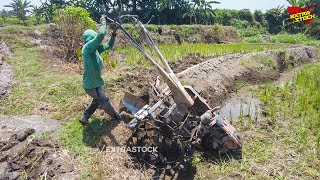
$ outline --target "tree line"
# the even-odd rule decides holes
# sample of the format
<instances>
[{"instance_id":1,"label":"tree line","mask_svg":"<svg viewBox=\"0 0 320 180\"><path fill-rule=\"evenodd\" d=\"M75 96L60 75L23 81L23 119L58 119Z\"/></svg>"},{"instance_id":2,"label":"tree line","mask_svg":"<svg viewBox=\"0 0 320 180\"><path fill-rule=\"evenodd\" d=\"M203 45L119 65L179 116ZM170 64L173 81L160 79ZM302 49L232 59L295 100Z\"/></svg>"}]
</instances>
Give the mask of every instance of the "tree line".
<instances>
[{"instance_id":1,"label":"tree line","mask_svg":"<svg viewBox=\"0 0 320 180\"><path fill-rule=\"evenodd\" d=\"M274 34L285 31L290 33L307 32L315 34L319 37L320 26L320 17L317 18L312 26L307 26L302 23L298 24L294 24L289 21L289 14L286 6L279 7L268 10L264 13L258 9L252 13L249 9L236 10L220 9L216 9L215 5L220 3L220 1L192 0L45 0L41 0L42 5L38 6L33 6L26 0L14 0L6 7L10 7L14 10L9 12L3 10L1 13L2 16L9 15L14 15L23 20L27 18L28 13L37 18L47 17L47 21L52 20L53 14L56 9L60 9L69 6L81 7L87 10L92 18L97 21L100 18L101 14L105 14L113 18L115 18L122 14L131 14L138 15L142 22L154 24L175 24L179 25L184 24L206 24L204 25L220 24L226 26L234 26L238 28L264 28L270 33ZM319 0L287 0L291 5L304 7L313 3L316 7L313 12L319 16L320 10L320 5Z\"/></svg>"}]
</instances>

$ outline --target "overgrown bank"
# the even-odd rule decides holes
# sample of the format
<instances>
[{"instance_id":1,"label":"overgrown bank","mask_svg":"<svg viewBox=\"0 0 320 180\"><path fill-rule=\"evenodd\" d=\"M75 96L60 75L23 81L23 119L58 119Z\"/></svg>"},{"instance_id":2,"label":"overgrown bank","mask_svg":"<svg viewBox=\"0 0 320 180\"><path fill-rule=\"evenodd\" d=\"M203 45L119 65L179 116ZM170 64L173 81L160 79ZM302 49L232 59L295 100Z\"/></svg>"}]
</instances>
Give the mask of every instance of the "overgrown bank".
<instances>
[{"instance_id":1,"label":"overgrown bank","mask_svg":"<svg viewBox=\"0 0 320 180\"><path fill-rule=\"evenodd\" d=\"M232 92L236 91L236 84L245 82L250 84L257 83L263 83L273 81L280 77L280 73L293 67L300 65L304 63L317 62L319 61L319 50L313 47L303 46L302 47L292 48L284 50L273 50L255 53L243 54L245 55L236 54L221 56L193 66L179 73L178 76L184 84L192 85L198 92L202 92L211 105L221 105L223 100Z\"/></svg>"},{"instance_id":2,"label":"overgrown bank","mask_svg":"<svg viewBox=\"0 0 320 180\"><path fill-rule=\"evenodd\" d=\"M14 87L11 95L3 103L1 112L10 115L18 115L35 114L48 115L68 122L59 135L59 139L62 144L63 149L67 149L78 158L81 163L81 175L85 178L99 178L104 177L119 178L118 173L124 178L132 177L145 178L140 169L138 169L127 154L116 154L100 151L105 145L110 146L122 145L125 141L124 137L130 133L123 124L114 123L104 116L102 111L97 112L91 120L90 128L83 128L78 121L78 116L90 100L84 93L81 87L81 75L76 73L74 69L68 67L77 67L61 61L55 61L44 58L43 53L39 48L39 44L35 43L29 33L34 34L34 28L20 31L13 28L3 29L11 35L6 37L15 55L5 61L11 63L17 72L15 77L20 83ZM240 162L234 160L230 161L214 162L199 156L194 157L194 165L197 170L193 175L198 179L226 178L239 178L302 177L314 178L318 177L314 164L307 168L305 166L298 167L300 163L308 164L307 154L298 155L295 149L282 153L287 141L278 138L289 134L286 126L277 129L269 128L269 121L261 119L261 122L244 121L234 126L239 128L245 142L244 159ZM263 51L269 49L287 51L288 45L262 44L232 44L228 45L194 44L183 44L182 46L174 45L165 45L160 47L162 51L167 50L166 57L174 57L167 60L176 62L174 69L178 72L191 66L212 59L206 55L216 56L231 53L241 53L237 55L228 55L223 58L239 57L240 61L230 58L230 62L221 60L222 65L217 68L226 73L233 72L243 65L256 70L279 73L279 65L269 58L278 59L268 54L262 56L258 53L250 59L242 58L245 53ZM151 75L146 73L141 76L134 76L142 69L130 69L140 65L144 60L138 56L136 51L127 47L121 52L129 52L126 59L118 64L115 69L109 67L103 77L107 80L106 90L114 87L114 91L119 92L129 89L128 86L135 87L137 91L148 85L149 81L143 79L139 81L131 81L135 79L148 77ZM290 53L285 56L285 69L299 64L299 58L290 58ZM294 53L303 51L301 61L308 57L308 50L313 48L307 47L306 51L303 47L299 50L291 50L293 57L300 55ZM191 52L191 50L198 51L204 58L199 61L196 56L189 57L185 51ZM292 166L285 167L285 161L293 161ZM231 62L240 62L239 66L235 65L229 66ZM174 55L170 52L176 48ZM245 77L250 77L248 74L244 73ZM241 75L234 77L241 79ZM143 80L147 84L140 84ZM233 81L227 78L226 82ZM208 73L212 70L206 69ZM23 38L19 35L23 33ZM307 173L302 170L307 169ZM291 157L300 157L296 159Z\"/></svg>"}]
</instances>

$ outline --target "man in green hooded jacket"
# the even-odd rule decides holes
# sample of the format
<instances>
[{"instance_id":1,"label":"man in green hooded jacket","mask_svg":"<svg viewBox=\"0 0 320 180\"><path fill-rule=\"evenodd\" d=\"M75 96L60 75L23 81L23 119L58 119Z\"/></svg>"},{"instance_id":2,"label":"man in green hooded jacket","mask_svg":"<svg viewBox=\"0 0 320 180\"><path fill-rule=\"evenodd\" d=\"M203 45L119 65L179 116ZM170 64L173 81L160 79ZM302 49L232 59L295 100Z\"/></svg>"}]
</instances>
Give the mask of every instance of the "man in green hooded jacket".
<instances>
[{"instance_id":1,"label":"man in green hooded jacket","mask_svg":"<svg viewBox=\"0 0 320 180\"><path fill-rule=\"evenodd\" d=\"M104 82L101 76L103 67L102 59L100 53L112 48L114 44L115 40L117 27L113 24L115 26L109 26L113 31L109 42L102 44L101 43L107 31L106 21L105 16L101 16L101 26L97 34L94 30L89 29L85 31L83 35L84 45L82 49L83 56L84 62L83 83L83 87L86 93L93 98L92 102L86 109L79 121L84 125L88 125L88 120L98 107L101 106L105 112L109 114L113 118L117 120L121 120L121 118L115 110L112 105L109 99L106 95L103 89Z\"/></svg>"}]
</instances>

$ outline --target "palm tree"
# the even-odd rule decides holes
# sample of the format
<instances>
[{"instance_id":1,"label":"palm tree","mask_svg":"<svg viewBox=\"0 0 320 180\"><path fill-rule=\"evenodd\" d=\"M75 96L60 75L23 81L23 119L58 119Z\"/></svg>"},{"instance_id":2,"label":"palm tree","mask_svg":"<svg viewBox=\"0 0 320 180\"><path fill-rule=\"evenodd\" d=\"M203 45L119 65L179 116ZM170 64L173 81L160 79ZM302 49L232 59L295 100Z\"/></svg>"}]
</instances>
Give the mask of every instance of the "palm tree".
<instances>
[{"instance_id":1,"label":"palm tree","mask_svg":"<svg viewBox=\"0 0 320 180\"><path fill-rule=\"evenodd\" d=\"M56 9L58 9L66 7L68 4L64 1L66 0L45 0L44 2L41 0L40 0L41 4L42 4L40 8L41 8L44 13L45 11L46 17L48 20L52 20L54 11Z\"/></svg>"},{"instance_id":2,"label":"palm tree","mask_svg":"<svg viewBox=\"0 0 320 180\"><path fill-rule=\"evenodd\" d=\"M213 17L215 16L215 12L214 12L212 4L220 4L220 2L214 1L205 1L203 5L204 6L203 11L205 18L205 23L208 24L213 22Z\"/></svg>"},{"instance_id":3,"label":"palm tree","mask_svg":"<svg viewBox=\"0 0 320 180\"><path fill-rule=\"evenodd\" d=\"M311 4L311 1L313 0L287 0L288 3L292 6L301 6L299 7L305 6Z\"/></svg>"},{"instance_id":4,"label":"palm tree","mask_svg":"<svg viewBox=\"0 0 320 180\"><path fill-rule=\"evenodd\" d=\"M13 0L13 2L8 5L5 5L5 7L9 7L12 8L16 16L20 19L24 21L25 19L26 21L26 14L30 12L29 8L31 8L30 2L27 2L27 0Z\"/></svg>"},{"instance_id":5,"label":"palm tree","mask_svg":"<svg viewBox=\"0 0 320 180\"><path fill-rule=\"evenodd\" d=\"M195 22L202 23L207 23L207 22L209 18L212 19L214 15L214 13L213 9L212 4L220 4L220 2L216 1L208 1L208 2L204 0L192 0L194 12L195 12Z\"/></svg>"}]
</instances>

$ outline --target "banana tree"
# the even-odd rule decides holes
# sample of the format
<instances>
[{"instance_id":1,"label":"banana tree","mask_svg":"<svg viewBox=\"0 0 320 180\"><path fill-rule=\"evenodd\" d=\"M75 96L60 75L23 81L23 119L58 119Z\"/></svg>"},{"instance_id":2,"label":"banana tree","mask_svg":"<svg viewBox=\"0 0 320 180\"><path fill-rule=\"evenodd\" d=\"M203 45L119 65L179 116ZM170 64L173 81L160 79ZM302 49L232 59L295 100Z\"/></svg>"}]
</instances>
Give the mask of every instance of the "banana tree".
<instances>
[{"instance_id":1,"label":"banana tree","mask_svg":"<svg viewBox=\"0 0 320 180\"><path fill-rule=\"evenodd\" d=\"M31 12L30 9L32 7L30 3L31 3L29 0L29 2L26 0L22 1L24 0L13 0L13 2L8 5L3 6L6 7L8 7L13 9L14 14L20 19L24 21L25 19L26 21L26 17L27 13Z\"/></svg>"}]
</instances>

